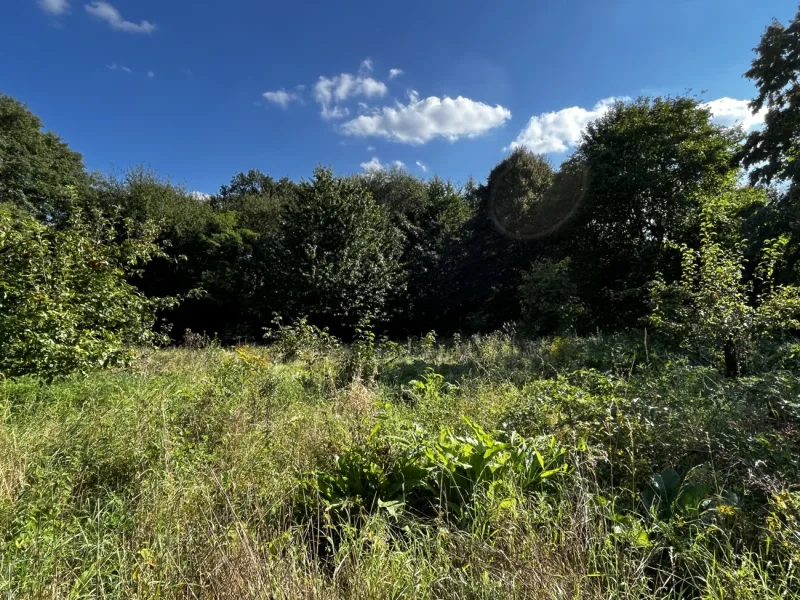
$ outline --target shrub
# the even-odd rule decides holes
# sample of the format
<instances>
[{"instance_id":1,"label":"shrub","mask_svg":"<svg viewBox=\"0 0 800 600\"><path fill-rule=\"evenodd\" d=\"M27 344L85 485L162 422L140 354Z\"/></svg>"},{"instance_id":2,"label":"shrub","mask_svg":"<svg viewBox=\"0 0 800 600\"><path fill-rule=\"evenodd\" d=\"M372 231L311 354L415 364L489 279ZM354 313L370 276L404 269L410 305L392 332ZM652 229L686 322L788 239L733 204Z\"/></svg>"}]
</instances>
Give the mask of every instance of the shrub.
<instances>
[{"instance_id":1,"label":"shrub","mask_svg":"<svg viewBox=\"0 0 800 600\"><path fill-rule=\"evenodd\" d=\"M528 272L523 274L523 283L520 287L521 300L523 308L523 319L528 329L534 334L546 334L573 329L584 310L583 306L577 296L578 290L569 273L569 258L558 261L544 259L537 261Z\"/></svg>"},{"instance_id":2,"label":"shrub","mask_svg":"<svg viewBox=\"0 0 800 600\"><path fill-rule=\"evenodd\" d=\"M298 358L312 363L325 354L338 348L339 340L330 334L327 328L321 329L308 323L308 319L304 317L299 318L293 325L283 325L282 316L275 315L273 322L273 328L266 328L264 339L272 342L274 347L281 359L286 361Z\"/></svg>"},{"instance_id":3,"label":"shrub","mask_svg":"<svg viewBox=\"0 0 800 600\"><path fill-rule=\"evenodd\" d=\"M800 287L793 285L778 285L774 283L775 268L790 240L785 236L768 241L762 251L762 258L755 271L755 279L746 279L746 263L741 242L729 248L719 241L711 215L707 211L702 225L700 249L694 250L684 244L676 247L682 255L682 275L677 281L667 284L663 278L656 279L651 288L652 313L649 322L683 348L703 358L730 376L738 376L750 360L761 341L778 336L787 330L800 328Z\"/></svg>"},{"instance_id":4,"label":"shrub","mask_svg":"<svg viewBox=\"0 0 800 600\"><path fill-rule=\"evenodd\" d=\"M161 338L153 330L157 309L175 305L171 298L149 299L127 281L150 260L162 252L154 242L155 230L149 226L134 232L131 222L115 223L98 215L86 218L79 212L70 217L65 228L60 228L40 223L34 218L0 206L0 339L4 340L0 360L0 374L7 376L35 374L51 377L125 363L131 358L133 345L154 343Z\"/></svg>"}]
</instances>

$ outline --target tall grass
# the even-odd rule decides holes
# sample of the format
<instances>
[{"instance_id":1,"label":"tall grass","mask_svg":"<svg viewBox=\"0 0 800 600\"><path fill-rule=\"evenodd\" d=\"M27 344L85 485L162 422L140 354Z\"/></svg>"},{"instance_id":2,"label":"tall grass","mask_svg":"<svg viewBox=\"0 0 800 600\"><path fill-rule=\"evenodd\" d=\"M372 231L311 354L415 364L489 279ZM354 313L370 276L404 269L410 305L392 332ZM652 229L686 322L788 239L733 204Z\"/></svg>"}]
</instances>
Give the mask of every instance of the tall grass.
<instances>
[{"instance_id":1,"label":"tall grass","mask_svg":"<svg viewBox=\"0 0 800 600\"><path fill-rule=\"evenodd\" d=\"M583 598L800 598L800 464L800 378L785 359L764 362L779 366L747 378L727 381L711 370L667 354L636 336L519 340L511 333L440 343L433 338L403 345L362 346L356 359L347 347L282 355L279 344L269 348L166 350L142 354L133 368L47 384L28 378L0 382L0 593L9 598ZM335 507L323 492L309 501L309 483L329 475L347 491L353 479L336 457L349 456L374 471L371 481L390 476L412 444L433 449L444 429L454 437L472 435L465 417L502 441L517 433L542 449L552 437L567 449L568 472L537 488L522 489L513 473L486 486L478 482L456 512L427 490L415 505L409 491L393 511L353 495ZM653 475L670 468L707 491L703 509L660 513L642 501ZM375 367L352 369L355 360L373 360ZM736 502L721 502L722 494L735 494Z\"/></svg>"}]
</instances>

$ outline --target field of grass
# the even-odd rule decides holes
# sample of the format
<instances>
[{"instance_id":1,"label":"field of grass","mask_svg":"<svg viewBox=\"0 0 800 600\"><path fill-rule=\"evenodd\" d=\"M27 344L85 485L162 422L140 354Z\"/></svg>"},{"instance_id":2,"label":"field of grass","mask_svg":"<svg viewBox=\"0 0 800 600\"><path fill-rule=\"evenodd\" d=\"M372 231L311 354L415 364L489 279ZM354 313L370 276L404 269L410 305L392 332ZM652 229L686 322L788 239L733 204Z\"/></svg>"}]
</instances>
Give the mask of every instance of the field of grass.
<instances>
[{"instance_id":1,"label":"field of grass","mask_svg":"<svg viewBox=\"0 0 800 600\"><path fill-rule=\"evenodd\" d=\"M311 335L266 347L171 349L143 353L131 368L49 383L25 378L0 382L0 596L6 598L535 598L559 600L583 598L800 598L800 375L791 348L778 348L746 377L728 381L712 370L660 351L642 335L546 339L533 342L502 333L440 343L432 336L406 344L374 344L369 337L348 348Z\"/></svg>"}]
</instances>

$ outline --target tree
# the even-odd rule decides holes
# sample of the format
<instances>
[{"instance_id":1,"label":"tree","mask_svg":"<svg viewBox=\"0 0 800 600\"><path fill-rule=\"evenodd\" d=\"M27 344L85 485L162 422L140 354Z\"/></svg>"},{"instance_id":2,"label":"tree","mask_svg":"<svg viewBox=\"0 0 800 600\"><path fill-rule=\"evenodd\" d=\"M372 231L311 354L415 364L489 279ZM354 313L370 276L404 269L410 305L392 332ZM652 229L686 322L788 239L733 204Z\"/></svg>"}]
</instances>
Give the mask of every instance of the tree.
<instances>
[{"instance_id":1,"label":"tree","mask_svg":"<svg viewBox=\"0 0 800 600\"><path fill-rule=\"evenodd\" d=\"M531 268L523 274L523 282L520 289L523 323L530 333L538 335L566 332L573 329L585 310L577 296L577 286L569 270L569 258L557 262L546 258L535 262Z\"/></svg>"},{"instance_id":2,"label":"tree","mask_svg":"<svg viewBox=\"0 0 800 600\"><path fill-rule=\"evenodd\" d=\"M387 305L392 295L401 292L400 242L388 219L363 183L357 179L334 176L332 170L319 167L315 170L313 178L299 184L295 203L286 207L281 220L280 242L276 258L275 301L286 317L308 316L310 322L321 327L327 326L333 331L350 331L367 317L385 318Z\"/></svg>"},{"instance_id":3,"label":"tree","mask_svg":"<svg viewBox=\"0 0 800 600\"><path fill-rule=\"evenodd\" d=\"M364 181L378 203L386 213L401 239L403 248L401 258L407 284L404 296L395 296L395 305L390 312L394 316L393 331L417 334L435 329L440 332L458 328L459 324L457 269L459 265L466 229L472 210L463 192L450 182L435 177L426 182L401 169L393 169L364 175Z\"/></svg>"},{"instance_id":4,"label":"tree","mask_svg":"<svg viewBox=\"0 0 800 600\"><path fill-rule=\"evenodd\" d=\"M776 21L766 28L755 51L757 55L745 76L755 82L758 93L750 105L751 110L764 114L764 126L750 133L738 156L744 166L750 169L750 181L755 184L789 184L776 190L773 199L756 218L765 237L752 238L757 244L770 237L789 234L792 238L786 248L787 258L781 277L785 282L796 281L800 273L800 169L797 164L800 152L800 42L800 10L787 27Z\"/></svg>"},{"instance_id":5,"label":"tree","mask_svg":"<svg viewBox=\"0 0 800 600\"><path fill-rule=\"evenodd\" d=\"M0 337L3 341L0 356L0 375L9 376L35 374L52 377L125 363L131 358L134 345L149 344L159 339L152 329L156 319L156 310L174 305L171 298L149 299L127 281L160 252L153 227L140 226L129 220L116 224L98 214L86 217L78 210L68 217L65 228L44 224L19 209L0 205ZM128 233L120 241L119 231Z\"/></svg>"},{"instance_id":6,"label":"tree","mask_svg":"<svg viewBox=\"0 0 800 600\"><path fill-rule=\"evenodd\" d=\"M589 174L586 193L572 218L554 235L548 248L548 256L557 260L570 256L571 270L579 286L579 297L589 310L594 326L617 328L633 325L647 313L647 290L654 273L661 272L668 281L678 276L680 266L678 254L663 242L667 240L696 247L699 242L700 218L704 198L714 197L729 186L737 174L732 160L741 136L739 132L714 125L709 111L693 98L642 98L630 103L618 102L601 118L589 125L576 152L561 169L582 168Z\"/></svg>"},{"instance_id":7,"label":"tree","mask_svg":"<svg viewBox=\"0 0 800 600\"><path fill-rule=\"evenodd\" d=\"M486 183L475 190L477 208L469 225L470 232L466 247L467 255L462 265L466 309L473 314L473 321L479 326L491 328L520 317L520 288L523 272L528 269L539 253L542 245L535 232L537 226L535 215L548 190L552 187L556 176L552 165L545 156L532 153L523 148L518 148L497 164L490 173Z\"/></svg>"},{"instance_id":8,"label":"tree","mask_svg":"<svg viewBox=\"0 0 800 600\"><path fill-rule=\"evenodd\" d=\"M755 51L757 55L745 76L755 82L758 94L749 106L753 112L764 112L764 127L750 133L739 155L745 167L751 168L750 175L752 182L768 184L774 181L788 181L795 185L800 184L800 167L797 160L800 150L800 48L800 10L787 27L775 20L767 27Z\"/></svg>"},{"instance_id":9,"label":"tree","mask_svg":"<svg viewBox=\"0 0 800 600\"><path fill-rule=\"evenodd\" d=\"M217 210L207 201L195 198L184 189L160 178L151 170L140 167L129 170L120 177L108 177L97 186L100 205L107 211L114 211L139 223L153 222L159 226L159 242L165 249L164 256L154 259L133 282L147 294L184 297L179 307L164 315L174 324L173 333L179 339L187 329L217 335L225 341L258 336L264 318L270 318L270 311L262 316L257 310L260 289L266 278L264 271L269 264L260 254L261 234L241 225L242 214L232 209ZM269 228L278 229L274 223Z\"/></svg>"},{"instance_id":10,"label":"tree","mask_svg":"<svg viewBox=\"0 0 800 600\"><path fill-rule=\"evenodd\" d=\"M218 212L233 211L238 215L237 220L241 226L271 239L277 231L280 221L280 216L284 207L293 201L296 184L287 178L277 181L257 170L250 170L247 174L241 173L234 176L229 184L222 186L219 193L211 197L210 204Z\"/></svg>"},{"instance_id":11,"label":"tree","mask_svg":"<svg viewBox=\"0 0 800 600\"><path fill-rule=\"evenodd\" d=\"M76 202L88 201L90 179L85 170L81 155L73 151L52 132L42 132L42 121L28 110L26 106L8 96L0 94L0 198L44 220L62 219Z\"/></svg>"}]
</instances>

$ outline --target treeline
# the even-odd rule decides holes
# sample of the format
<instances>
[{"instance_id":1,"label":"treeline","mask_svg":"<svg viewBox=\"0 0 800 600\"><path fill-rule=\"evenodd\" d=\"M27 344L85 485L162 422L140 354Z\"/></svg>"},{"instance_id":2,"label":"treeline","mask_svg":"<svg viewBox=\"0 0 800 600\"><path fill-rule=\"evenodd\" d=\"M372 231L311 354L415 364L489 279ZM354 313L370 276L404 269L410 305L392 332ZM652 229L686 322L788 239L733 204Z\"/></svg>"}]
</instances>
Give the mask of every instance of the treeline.
<instances>
[{"instance_id":1,"label":"treeline","mask_svg":"<svg viewBox=\"0 0 800 600\"><path fill-rule=\"evenodd\" d=\"M363 323L394 336L490 330L509 322L521 323L531 334L616 330L652 322L654 308L663 312L667 295L675 296L689 269L687 260L716 244L722 256L738 256L732 275L751 309L758 305L763 292L800 282L800 208L796 159L800 130L800 108L785 100L797 91L800 53L792 41L798 19L785 28L776 22L766 31L749 76L760 89L752 109L767 108L765 128L746 135L741 129L715 125L708 108L695 97L645 98L618 103L587 129L574 153L557 169L544 157L517 148L491 169L485 182L459 184L436 177L426 180L401 170L344 176L322 166L304 180L275 179L257 170L236 174L216 195L202 199L140 167L115 178L87 172L81 159L20 102L0 95L0 199L5 205L0 251L6 314L30 301L36 284L23 294L18 288L34 267L19 256L12 262L12 234L35 249L37 239L69 230L103 230L92 239L127 249L95 260L84 279L107 268L107 306L130 291L142 298L140 325L166 331L178 341L186 330L216 336L225 342L260 339L277 314L287 322L302 317L345 338ZM39 326L31 316L1 326L21 339ZM68 279L53 261L41 267L52 278ZM168 309L143 299L175 298ZM768 250L770 272L759 271ZM700 299L683 298L683 310ZM75 255L75 247L65 245L65 255ZM48 304L44 311L67 311Z\"/></svg>"}]
</instances>

